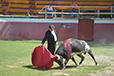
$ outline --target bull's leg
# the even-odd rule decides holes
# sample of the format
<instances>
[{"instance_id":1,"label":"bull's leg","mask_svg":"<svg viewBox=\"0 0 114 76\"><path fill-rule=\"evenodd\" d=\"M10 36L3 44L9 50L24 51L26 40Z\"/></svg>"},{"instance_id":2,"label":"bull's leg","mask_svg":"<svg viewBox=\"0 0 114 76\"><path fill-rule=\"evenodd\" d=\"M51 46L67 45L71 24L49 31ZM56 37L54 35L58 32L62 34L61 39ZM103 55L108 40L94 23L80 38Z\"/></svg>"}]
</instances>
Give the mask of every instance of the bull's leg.
<instances>
[{"instance_id":1,"label":"bull's leg","mask_svg":"<svg viewBox=\"0 0 114 76\"><path fill-rule=\"evenodd\" d=\"M78 66L74 58L75 57L71 57L72 61L75 63L76 67Z\"/></svg>"},{"instance_id":2,"label":"bull's leg","mask_svg":"<svg viewBox=\"0 0 114 76\"><path fill-rule=\"evenodd\" d=\"M98 65L91 51L91 50L88 52L89 54L93 59L96 65Z\"/></svg>"},{"instance_id":3,"label":"bull's leg","mask_svg":"<svg viewBox=\"0 0 114 76\"><path fill-rule=\"evenodd\" d=\"M67 62L68 62L68 59L66 59L64 65L63 69L61 70L65 70Z\"/></svg>"},{"instance_id":4,"label":"bull's leg","mask_svg":"<svg viewBox=\"0 0 114 76\"><path fill-rule=\"evenodd\" d=\"M81 65L83 61L85 58L86 57L82 56L82 54L78 54L77 57L78 55L81 59L80 63L78 64Z\"/></svg>"}]
</instances>

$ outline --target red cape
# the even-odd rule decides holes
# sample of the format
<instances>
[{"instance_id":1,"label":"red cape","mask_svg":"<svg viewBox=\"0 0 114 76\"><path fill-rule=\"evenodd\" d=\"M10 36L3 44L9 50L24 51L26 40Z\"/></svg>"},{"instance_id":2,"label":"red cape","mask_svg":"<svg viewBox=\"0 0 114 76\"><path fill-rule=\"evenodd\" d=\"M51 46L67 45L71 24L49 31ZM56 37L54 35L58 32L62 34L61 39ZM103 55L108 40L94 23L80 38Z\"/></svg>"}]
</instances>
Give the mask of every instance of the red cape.
<instances>
[{"instance_id":1,"label":"red cape","mask_svg":"<svg viewBox=\"0 0 114 76\"><path fill-rule=\"evenodd\" d=\"M57 56L52 55L50 51L43 45L41 46L35 47L32 52L32 59L31 57L32 61L32 64L35 66L43 68L51 68L53 65L53 61L54 63L55 59Z\"/></svg>"}]
</instances>

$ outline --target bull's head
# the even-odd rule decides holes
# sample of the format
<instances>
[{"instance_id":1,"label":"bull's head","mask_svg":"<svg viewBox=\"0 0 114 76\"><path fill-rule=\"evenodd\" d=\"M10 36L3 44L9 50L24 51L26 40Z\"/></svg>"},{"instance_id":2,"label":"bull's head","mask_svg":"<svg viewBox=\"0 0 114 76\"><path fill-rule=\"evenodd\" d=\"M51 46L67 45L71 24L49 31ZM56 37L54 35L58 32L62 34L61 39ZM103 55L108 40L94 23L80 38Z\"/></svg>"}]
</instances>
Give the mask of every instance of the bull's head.
<instances>
[{"instance_id":1,"label":"bull's head","mask_svg":"<svg viewBox=\"0 0 114 76\"><path fill-rule=\"evenodd\" d=\"M58 54L56 58L55 59L56 64L57 62L62 68L63 66L63 57L59 55Z\"/></svg>"}]
</instances>

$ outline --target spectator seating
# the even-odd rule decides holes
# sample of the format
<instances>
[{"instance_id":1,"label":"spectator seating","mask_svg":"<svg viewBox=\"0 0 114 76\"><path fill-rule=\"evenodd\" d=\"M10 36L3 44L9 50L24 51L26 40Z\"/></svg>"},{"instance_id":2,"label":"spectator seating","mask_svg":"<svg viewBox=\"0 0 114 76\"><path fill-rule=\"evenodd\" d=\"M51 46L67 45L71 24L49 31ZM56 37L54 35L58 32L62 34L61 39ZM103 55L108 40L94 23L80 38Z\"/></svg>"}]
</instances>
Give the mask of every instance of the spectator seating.
<instances>
[{"instance_id":1,"label":"spectator seating","mask_svg":"<svg viewBox=\"0 0 114 76\"><path fill-rule=\"evenodd\" d=\"M94 8L97 6L111 6L114 2L114 0L4 0L0 0L0 15L4 15L2 14L7 15L26 15L27 12L30 12L31 15L37 15L40 10L45 6L51 4L49 5L56 6L70 6L72 2L73 1L79 6L83 7L88 6L95 6L92 8L82 8L79 10L93 10L95 11L99 9L100 10L109 10L111 9L107 7L105 8ZM62 10L65 9L72 9L69 7L60 7L62 8L58 7L54 7L54 9ZM43 14L42 16L44 16Z\"/></svg>"}]
</instances>

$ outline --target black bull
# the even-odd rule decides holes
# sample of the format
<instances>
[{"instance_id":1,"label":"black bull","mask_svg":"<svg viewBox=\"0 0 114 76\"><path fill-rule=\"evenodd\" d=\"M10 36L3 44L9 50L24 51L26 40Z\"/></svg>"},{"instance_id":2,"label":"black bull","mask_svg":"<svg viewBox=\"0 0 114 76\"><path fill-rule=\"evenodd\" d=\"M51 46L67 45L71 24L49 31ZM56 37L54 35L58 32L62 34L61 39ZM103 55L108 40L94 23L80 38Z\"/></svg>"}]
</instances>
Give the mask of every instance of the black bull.
<instances>
[{"instance_id":1,"label":"black bull","mask_svg":"<svg viewBox=\"0 0 114 76\"><path fill-rule=\"evenodd\" d=\"M80 40L72 38L69 39L65 41L68 43L71 50L69 51L68 47L63 43L61 44L60 45L57 50L56 53L57 57L58 56L55 60L55 62L56 62L62 67L64 68L61 70L65 70L67 62L69 61L69 56L71 60L72 59L73 62L75 63L76 67L78 66L73 56L75 55L75 54L81 58L81 60L79 64L80 65L81 65L84 59L85 59L83 55L82 54L82 53L86 54L87 51L91 57L92 57L95 62L96 66L97 64L97 63L95 59L89 46L84 40ZM63 66L63 58L65 58L64 67Z\"/></svg>"}]
</instances>

